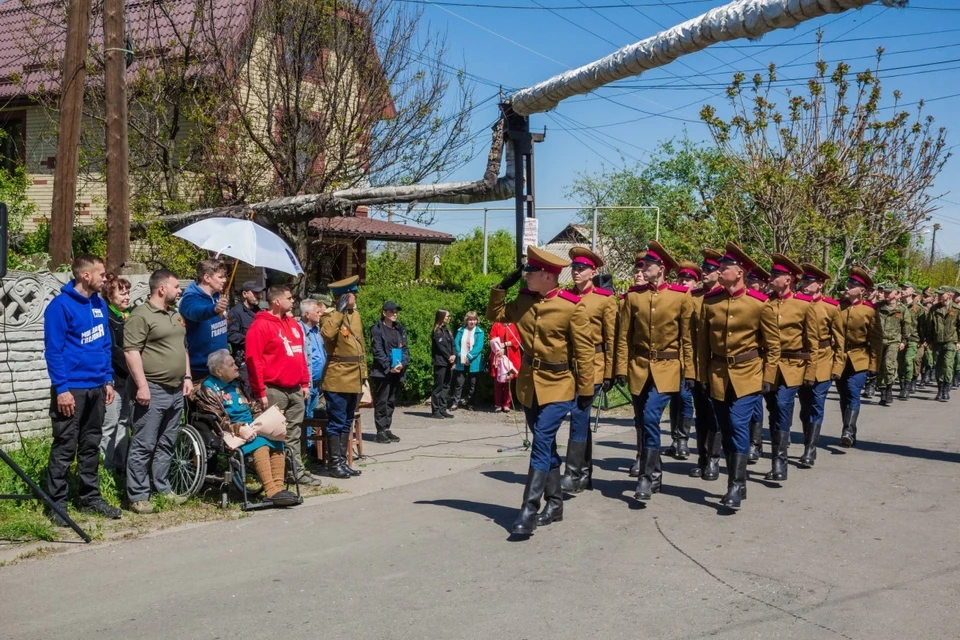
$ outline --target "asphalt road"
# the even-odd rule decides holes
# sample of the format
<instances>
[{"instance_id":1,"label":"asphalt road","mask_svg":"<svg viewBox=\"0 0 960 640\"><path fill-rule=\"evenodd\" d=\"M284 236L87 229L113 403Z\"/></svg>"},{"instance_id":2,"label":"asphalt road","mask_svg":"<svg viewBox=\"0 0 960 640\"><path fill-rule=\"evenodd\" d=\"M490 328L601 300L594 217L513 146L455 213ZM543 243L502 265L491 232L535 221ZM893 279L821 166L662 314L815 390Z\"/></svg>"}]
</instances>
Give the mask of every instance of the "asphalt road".
<instances>
[{"instance_id":1,"label":"asphalt road","mask_svg":"<svg viewBox=\"0 0 960 640\"><path fill-rule=\"evenodd\" d=\"M811 471L790 466L789 480L780 487L762 481L769 459L752 468L745 508L734 515L717 505L726 481L709 483L685 477L690 463L665 460L664 491L644 509L631 500L635 484L625 474L632 457L632 432L620 430L598 443L596 490L566 500L564 521L541 529L530 540L512 541L507 530L519 506L526 463L515 458L392 489L168 533L0 568L0 638L386 638L472 639L509 638L805 638L885 639L958 637L960 590L960 498L957 400L947 405L926 400L929 394L887 409L867 405L861 415L860 444L855 450L839 449L838 407L832 396L818 463ZM794 460L803 450L795 443L789 453Z\"/></svg>"}]
</instances>

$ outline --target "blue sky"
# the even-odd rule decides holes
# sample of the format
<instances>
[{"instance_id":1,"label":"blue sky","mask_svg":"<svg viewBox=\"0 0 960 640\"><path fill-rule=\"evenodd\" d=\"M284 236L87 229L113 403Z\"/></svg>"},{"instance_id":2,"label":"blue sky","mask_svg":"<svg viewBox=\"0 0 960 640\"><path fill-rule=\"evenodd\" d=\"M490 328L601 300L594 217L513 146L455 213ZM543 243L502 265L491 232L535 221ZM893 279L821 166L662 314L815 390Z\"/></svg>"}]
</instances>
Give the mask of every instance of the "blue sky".
<instances>
[{"instance_id":1,"label":"blue sky","mask_svg":"<svg viewBox=\"0 0 960 640\"><path fill-rule=\"evenodd\" d=\"M907 10L888 9L877 3L859 10L809 21L794 29L772 32L756 43L743 40L715 46L624 82L651 86L642 90L606 89L562 102L554 112L531 116L531 130L547 129L546 140L536 146L537 205L541 207L578 205L563 195L579 173L644 163L660 140L686 135L695 140L708 140L710 134L697 116L703 104L724 107L722 91L735 71L753 72L776 62L780 77L799 81L810 76L817 57L816 28L825 30L819 53L825 61L847 60L855 71L873 66L877 46L886 47L882 73L885 95L899 88L904 103L928 100L925 111L948 129L947 144L955 153L936 183L936 194L945 194L932 221L942 225L937 237L938 250L951 255L960 252L960 82L960 0L912 0ZM474 110L471 126L478 154L468 165L445 179L474 180L482 176L489 140L488 127L497 118L495 85L502 84L506 93L582 65L725 3L719 0L453 0L446 5L425 2L424 20L449 32L447 62L483 80L475 84L475 102L487 101ZM438 212L432 228L458 234L481 224L482 212ZM539 210L541 243L574 219L575 212ZM513 229L513 211L490 212L490 227ZM524 6L531 10L456 6L452 3ZM576 10L560 10L556 7L582 7ZM511 201L489 206L513 206ZM588 10L587 5L607 7Z\"/></svg>"}]
</instances>

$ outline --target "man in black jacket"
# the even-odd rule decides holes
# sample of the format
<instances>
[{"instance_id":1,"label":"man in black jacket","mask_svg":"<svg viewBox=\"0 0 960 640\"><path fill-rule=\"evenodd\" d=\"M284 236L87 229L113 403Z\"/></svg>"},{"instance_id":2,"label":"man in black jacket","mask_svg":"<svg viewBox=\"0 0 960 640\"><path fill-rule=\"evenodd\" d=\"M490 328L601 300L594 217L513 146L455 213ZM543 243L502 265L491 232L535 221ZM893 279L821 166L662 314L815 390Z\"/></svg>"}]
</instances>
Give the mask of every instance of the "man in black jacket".
<instances>
[{"instance_id":1,"label":"man in black jacket","mask_svg":"<svg viewBox=\"0 0 960 640\"><path fill-rule=\"evenodd\" d=\"M241 288L242 301L228 311L228 331L227 338L235 360L239 368L242 385L248 396L253 397L248 381L244 350L246 334L256 315L260 310L260 302L263 297L264 288L260 286L254 281L245 281Z\"/></svg>"},{"instance_id":2,"label":"man in black jacket","mask_svg":"<svg viewBox=\"0 0 960 640\"><path fill-rule=\"evenodd\" d=\"M381 319L372 326L370 335L373 355L373 366L369 374L373 388L375 410L376 442L381 443L399 442L400 438L393 434L391 430L396 394L405 377L405 372L410 360L406 329L397 320L400 308L394 301L387 301L382 304Z\"/></svg>"}]
</instances>

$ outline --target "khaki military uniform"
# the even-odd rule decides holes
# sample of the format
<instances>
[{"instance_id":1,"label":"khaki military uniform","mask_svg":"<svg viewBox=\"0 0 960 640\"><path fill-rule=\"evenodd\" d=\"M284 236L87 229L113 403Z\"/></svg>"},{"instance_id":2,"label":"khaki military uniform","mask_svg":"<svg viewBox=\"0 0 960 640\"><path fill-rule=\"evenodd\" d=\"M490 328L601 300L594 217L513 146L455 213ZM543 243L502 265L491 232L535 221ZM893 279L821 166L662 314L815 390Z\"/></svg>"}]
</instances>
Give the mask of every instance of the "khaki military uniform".
<instances>
[{"instance_id":1,"label":"khaki military uniform","mask_svg":"<svg viewBox=\"0 0 960 640\"><path fill-rule=\"evenodd\" d=\"M811 306L814 311L814 334L812 338L812 355L804 378L818 383L830 380L832 372L839 366L842 370L844 354L844 337L839 325L838 319L840 313L839 302L830 298L821 297L811 302Z\"/></svg>"},{"instance_id":2,"label":"khaki military uniform","mask_svg":"<svg viewBox=\"0 0 960 640\"><path fill-rule=\"evenodd\" d=\"M786 297L770 296L763 311L765 324L776 324L780 343L780 361L773 365L768 364L765 371L765 379L773 378L774 382L780 377L786 387L797 387L806 379L812 380L814 375L812 353L817 343L816 328L816 311L809 297L788 292Z\"/></svg>"},{"instance_id":3,"label":"khaki military uniform","mask_svg":"<svg viewBox=\"0 0 960 640\"><path fill-rule=\"evenodd\" d=\"M343 313L335 310L322 317L320 331L328 357L320 388L325 391L340 393L360 393L362 389L362 381L367 379L367 370L365 350L363 338L363 327L359 311L354 310Z\"/></svg>"},{"instance_id":4,"label":"khaki military uniform","mask_svg":"<svg viewBox=\"0 0 960 640\"><path fill-rule=\"evenodd\" d=\"M594 364L594 385L601 384L604 379L612 379L614 372L614 354L616 338L617 308L617 300L613 292L593 287L581 297L581 302L586 310L590 323L590 340L595 349ZM580 295L574 290L569 290L573 295Z\"/></svg>"},{"instance_id":5,"label":"khaki military uniform","mask_svg":"<svg viewBox=\"0 0 960 640\"><path fill-rule=\"evenodd\" d=\"M858 302L854 304L844 301L841 305L837 321L843 337L842 358L837 359L833 373L841 376L848 362L854 372L866 371L876 373L882 348L882 331L875 306L868 302Z\"/></svg>"}]
</instances>

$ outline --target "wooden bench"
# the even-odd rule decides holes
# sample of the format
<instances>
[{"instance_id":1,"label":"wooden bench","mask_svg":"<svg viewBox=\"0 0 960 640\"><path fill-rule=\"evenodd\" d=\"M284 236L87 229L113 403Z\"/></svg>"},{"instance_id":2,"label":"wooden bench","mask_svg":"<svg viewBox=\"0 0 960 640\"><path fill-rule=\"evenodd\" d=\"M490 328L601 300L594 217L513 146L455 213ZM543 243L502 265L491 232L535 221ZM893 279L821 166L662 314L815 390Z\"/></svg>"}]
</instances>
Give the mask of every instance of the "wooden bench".
<instances>
[{"instance_id":1,"label":"wooden bench","mask_svg":"<svg viewBox=\"0 0 960 640\"><path fill-rule=\"evenodd\" d=\"M324 457L324 449L323 444L326 434L326 429L328 422L328 418L304 418L301 430L301 456L306 455L308 449L311 445L315 447L318 460L325 465L328 461ZM355 414L351 434L350 446L347 451L347 465L352 465L354 458L360 459L364 458L362 431L362 421L359 409ZM307 436L307 426L313 430L313 435Z\"/></svg>"}]
</instances>

